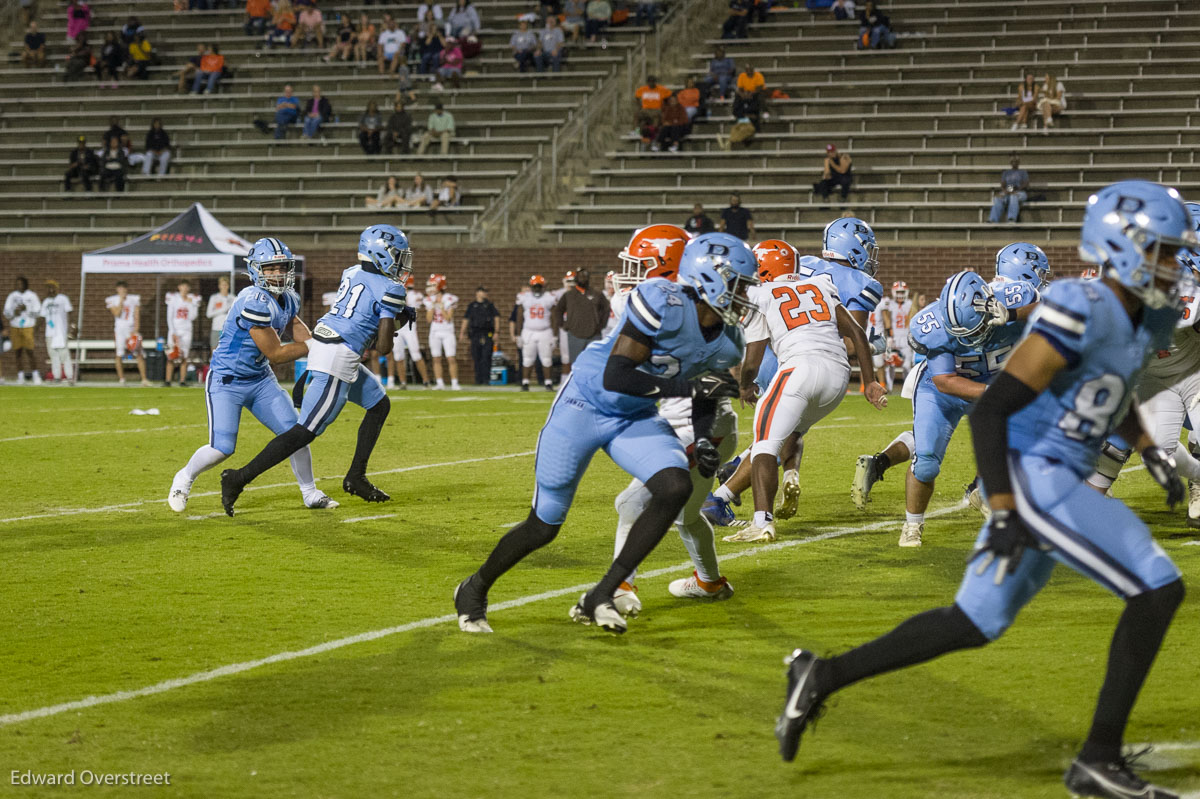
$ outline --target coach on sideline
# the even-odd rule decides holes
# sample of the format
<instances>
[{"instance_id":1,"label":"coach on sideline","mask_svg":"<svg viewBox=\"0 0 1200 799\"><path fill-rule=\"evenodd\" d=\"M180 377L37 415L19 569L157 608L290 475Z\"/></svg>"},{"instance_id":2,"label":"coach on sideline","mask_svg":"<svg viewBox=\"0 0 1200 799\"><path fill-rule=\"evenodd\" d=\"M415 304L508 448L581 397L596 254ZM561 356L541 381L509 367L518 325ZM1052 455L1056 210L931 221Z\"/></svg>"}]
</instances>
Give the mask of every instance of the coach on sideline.
<instances>
[{"instance_id":1,"label":"coach on sideline","mask_svg":"<svg viewBox=\"0 0 1200 799\"><path fill-rule=\"evenodd\" d=\"M554 322L557 329L567 330L569 359L572 365L589 343L599 339L609 317L611 305L603 293L589 290L590 276L586 269L577 270L574 289L569 289L563 293L554 309Z\"/></svg>"}]
</instances>

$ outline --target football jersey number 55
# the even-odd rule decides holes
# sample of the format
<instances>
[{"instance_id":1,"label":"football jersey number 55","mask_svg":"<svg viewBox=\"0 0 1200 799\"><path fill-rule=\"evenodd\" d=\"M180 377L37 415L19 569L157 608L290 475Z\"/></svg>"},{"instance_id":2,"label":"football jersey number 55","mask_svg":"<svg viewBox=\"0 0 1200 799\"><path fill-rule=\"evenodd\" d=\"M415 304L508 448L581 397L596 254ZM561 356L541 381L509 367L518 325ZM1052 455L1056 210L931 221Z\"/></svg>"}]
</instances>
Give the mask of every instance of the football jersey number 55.
<instances>
[{"instance_id":1,"label":"football jersey number 55","mask_svg":"<svg viewBox=\"0 0 1200 799\"><path fill-rule=\"evenodd\" d=\"M795 286L782 285L772 288L772 297L784 300L778 308L788 330L808 324L812 321L830 321L832 316L820 289L809 283Z\"/></svg>"}]
</instances>

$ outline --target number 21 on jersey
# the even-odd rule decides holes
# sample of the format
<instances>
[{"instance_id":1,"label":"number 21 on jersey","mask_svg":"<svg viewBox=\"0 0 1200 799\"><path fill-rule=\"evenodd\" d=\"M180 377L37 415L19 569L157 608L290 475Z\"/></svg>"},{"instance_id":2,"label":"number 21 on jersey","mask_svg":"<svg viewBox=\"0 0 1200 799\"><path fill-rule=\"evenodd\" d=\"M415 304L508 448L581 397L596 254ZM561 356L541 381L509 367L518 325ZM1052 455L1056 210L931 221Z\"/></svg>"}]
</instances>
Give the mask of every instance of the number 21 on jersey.
<instances>
[{"instance_id":1,"label":"number 21 on jersey","mask_svg":"<svg viewBox=\"0 0 1200 799\"><path fill-rule=\"evenodd\" d=\"M814 321L831 321L832 315L821 291L817 286L810 284L779 285L772 288L772 296L776 299L782 300L779 310L787 329L791 330Z\"/></svg>"}]
</instances>

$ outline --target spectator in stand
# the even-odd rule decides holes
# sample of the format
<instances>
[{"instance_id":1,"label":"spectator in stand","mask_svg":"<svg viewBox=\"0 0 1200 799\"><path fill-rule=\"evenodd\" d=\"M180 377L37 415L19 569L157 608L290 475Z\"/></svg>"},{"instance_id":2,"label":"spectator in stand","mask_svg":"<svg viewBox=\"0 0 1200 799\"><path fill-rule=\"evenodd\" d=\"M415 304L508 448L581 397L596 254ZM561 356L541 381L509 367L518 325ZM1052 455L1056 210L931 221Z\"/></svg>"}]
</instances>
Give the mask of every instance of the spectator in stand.
<instances>
[{"instance_id":1,"label":"spectator in stand","mask_svg":"<svg viewBox=\"0 0 1200 799\"><path fill-rule=\"evenodd\" d=\"M586 0L565 0L563 27L565 31L570 33L572 43L578 43L584 27L586 10Z\"/></svg>"},{"instance_id":2,"label":"spectator in stand","mask_svg":"<svg viewBox=\"0 0 1200 799\"><path fill-rule=\"evenodd\" d=\"M359 66L364 66L375 54L378 39L376 26L369 22L368 16L361 12L359 20L353 51L355 60Z\"/></svg>"},{"instance_id":3,"label":"spectator in stand","mask_svg":"<svg viewBox=\"0 0 1200 799\"><path fill-rule=\"evenodd\" d=\"M547 16L544 28L539 33L539 45L534 57L538 73L549 69L554 72L560 72L565 51L564 47L565 37L563 31L558 25L558 19L554 16Z\"/></svg>"},{"instance_id":4,"label":"spectator in stand","mask_svg":"<svg viewBox=\"0 0 1200 799\"><path fill-rule=\"evenodd\" d=\"M207 53L207 45L203 43L198 43L195 55L191 56L178 73L178 80L177 91L181 93L188 91L195 76L199 71L202 60Z\"/></svg>"},{"instance_id":5,"label":"spectator in stand","mask_svg":"<svg viewBox=\"0 0 1200 799\"><path fill-rule=\"evenodd\" d=\"M115 116L110 116L109 121L109 127L101 137L101 140L106 142L109 137L117 137L121 146L127 148L131 145L131 138L127 131L120 125L119 117Z\"/></svg>"},{"instance_id":6,"label":"spectator in stand","mask_svg":"<svg viewBox=\"0 0 1200 799\"><path fill-rule=\"evenodd\" d=\"M154 162L158 161L157 177L160 178L166 175L171 161L171 147L169 135L163 127L162 118L153 118L145 139L145 153L143 157L143 175L148 177L152 170Z\"/></svg>"},{"instance_id":7,"label":"spectator in stand","mask_svg":"<svg viewBox=\"0 0 1200 799\"><path fill-rule=\"evenodd\" d=\"M714 57L709 61L706 85L706 89L710 94L714 86L718 88L721 99L729 98L731 86L733 86L736 69L734 61L731 57L726 56L724 46L716 46L714 50Z\"/></svg>"},{"instance_id":8,"label":"spectator in stand","mask_svg":"<svg viewBox=\"0 0 1200 799\"><path fill-rule=\"evenodd\" d=\"M486 288L479 286L476 290L475 299L467 308L460 330L460 343L466 344L469 336L470 351L474 368L474 377L476 385L488 385L490 381L492 354L494 350L495 321L500 315L499 311L488 298Z\"/></svg>"},{"instance_id":9,"label":"spectator in stand","mask_svg":"<svg viewBox=\"0 0 1200 799\"><path fill-rule=\"evenodd\" d=\"M877 9L873 0L866 0L863 9L858 12L858 19L860 24L857 48L862 49L866 48L875 49L885 48L890 49L895 47L896 41L896 35L891 31L890 22L888 15Z\"/></svg>"},{"instance_id":10,"label":"spectator in stand","mask_svg":"<svg viewBox=\"0 0 1200 799\"><path fill-rule=\"evenodd\" d=\"M693 77L689 77L686 82L686 87L677 93L679 103L684 109L687 115L689 123L693 122L698 115L703 116L700 112L704 104L704 99L700 91L696 86L696 82Z\"/></svg>"},{"instance_id":11,"label":"spectator in stand","mask_svg":"<svg viewBox=\"0 0 1200 799\"><path fill-rule=\"evenodd\" d=\"M370 155L379 154L381 150L381 131L383 127L383 120L378 108L378 104L374 99L368 102L366 110L360 117L358 139L364 153Z\"/></svg>"},{"instance_id":12,"label":"spectator in stand","mask_svg":"<svg viewBox=\"0 0 1200 799\"><path fill-rule=\"evenodd\" d=\"M447 35L462 39L469 35L476 34L481 30L481 22L478 12L470 0L456 0L456 4L446 21L445 30Z\"/></svg>"},{"instance_id":13,"label":"spectator in stand","mask_svg":"<svg viewBox=\"0 0 1200 799\"><path fill-rule=\"evenodd\" d=\"M416 40L420 57L418 72L423 75L431 75L437 72L440 62L441 54L444 48L444 41L440 26L433 19L432 12L426 11L426 19L420 26Z\"/></svg>"},{"instance_id":14,"label":"spectator in stand","mask_svg":"<svg viewBox=\"0 0 1200 799\"><path fill-rule=\"evenodd\" d=\"M272 20L272 10L270 0L246 0L245 6L246 18L243 28L245 35L261 37L265 35L268 22Z\"/></svg>"},{"instance_id":15,"label":"spectator in stand","mask_svg":"<svg viewBox=\"0 0 1200 799\"><path fill-rule=\"evenodd\" d=\"M356 36L353 26L348 17L343 17L340 22L333 46L330 51L323 59L326 63L336 60L346 62L352 57Z\"/></svg>"},{"instance_id":16,"label":"spectator in stand","mask_svg":"<svg viewBox=\"0 0 1200 799\"><path fill-rule=\"evenodd\" d=\"M210 350L215 350L219 343L220 336L230 310L236 298L230 294L230 283L228 277L222 275L218 280L218 292L209 296L206 311L206 316L210 321Z\"/></svg>"},{"instance_id":17,"label":"spectator in stand","mask_svg":"<svg viewBox=\"0 0 1200 799\"><path fill-rule=\"evenodd\" d=\"M119 192L125 192L125 178L130 165L125 149L121 146L120 141L117 137L113 136L107 139L99 159L100 165L100 191L107 191L110 187Z\"/></svg>"},{"instance_id":18,"label":"spectator in stand","mask_svg":"<svg viewBox=\"0 0 1200 799\"><path fill-rule=\"evenodd\" d=\"M218 45L213 44L208 52L202 57L200 67L193 80L192 93L200 94L206 92L210 94L214 93L224 72L225 58L220 54Z\"/></svg>"},{"instance_id":19,"label":"spectator in stand","mask_svg":"<svg viewBox=\"0 0 1200 799\"><path fill-rule=\"evenodd\" d=\"M752 0L729 0L728 4L730 12L722 27L721 39L745 39L748 35L748 26L750 19L750 11L752 7Z\"/></svg>"},{"instance_id":20,"label":"spectator in stand","mask_svg":"<svg viewBox=\"0 0 1200 799\"><path fill-rule=\"evenodd\" d=\"M385 22L385 28L378 36L377 59L378 71L381 75L389 73L395 74L401 64L405 59L405 49L409 40L405 32L398 27L396 21L388 16Z\"/></svg>"},{"instance_id":21,"label":"spectator in stand","mask_svg":"<svg viewBox=\"0 0 1200 799\"><path fill-rule=\"evenodd\" d=\"M1017 101L1017 115L1011 130L1021 128L1027 128L1030 117L1036 111L1040 97L1040 88L1037 84L1032 73L1026 73L1022 85L1018 88Z\"/></svg>"},{"instance_id":22,"label":"spectator in stand","mask_svg":"<svg viewBox=\"0 0 1200 799\"><path fill-rule=\"evenodd\" d=\"M67 42L74 42L89 29L92 16L90 8L85 0L68 0L67 7Z\"/></svg>"},{"instance_id":23,"label":"spectator in stand","mask_svg":"<svg viewBox=\"0 0 1200 799\"><path fill-rule=\"evenodd\" d=\"M25 276L17 276L15 284L15 290L8 295L3 306L3 316L8 323L10 340L18 373L18 383L25 383L25 373L22 367L22 354L24 354L35 385L41 384L41 378L34 352L34 334L41 305L36 293L30 290Z\"/></svg>"},{"instance_id":24,"label":"spectator in stand","mask_svg":"<svg viewBox=\"0 0 1200 799\"><path fill-rule=\"evenodd\" d=\"M295 31L289 46L294 47L298 45L305 46L310 38L315 39L318 48L323 50L325 41L324 21L322 12L314 6L305 6L297 15Z\"/></svg>"},{"instance_id":25,"label":"spectator in stand","mask_svg":"<svg viewBox=\"0 0 1200 799\"><path fill-rule=\"evenodd\" d=\"M444 48L440 55L440 65L438 69L439 78L451 84L452 88L458 88L461 82L464 58L459 38L451 36L446 38L444 42ZM441 83L435 83L434 90L438 89Z\"/></svg>"},{"instance_id":26,"label":"spectator in stand","mask_svg":"<svg viewBox=\"0 0 1200 799\"><path fill-rule=\"evenodd\" d=\"M430 213L436 217L436 213L441 209L458 207L461 203L462 195L455 177L447 176L442 179L441 186L431 202Z\"/></svg>"},{"instance_id":27,"label":"spectator in stand","mask_svg":"<svg viewBox=\"0 0 1200 799\"><path fill-rule=\"evenodd\" d=\"M45 67L46 55L46 36L38 31L37 21L30 21L25 37L21 60L24 67Z\"/></svg>"},{"instance_id":28,"label":"spectator in stand","mask_svg":"<svg viewBox=\"0 0 1200 799\"><path fill-rule=\"evenodd\" d=\"M432 188L424 181L423 177L419 172L413 175L413 182L405 192L403 203L405 207L412 208L431 207L433 200Z\"/></svg>"},{"instance_id":29,"label":"spectator in stand","mask_svg":"<svg viewBox=\"0 0 1200 799\"><path fill-rule=\"evenodd\" d=\"M86 145L86 136L79 136L76 148L70 153L69 162L69 167L64 176L64 191L68 192L72 191L72 183L75 178L79 179L87 192L93 191L92 179L98 175L100 170L98 158L93 150Z\"/></svg>"},{"instance_id":30,"label":"spectator in stand","mask_svg":"<svg viewBox=\"0 0 1200 799\"><path fill-rule=\"evenodd\" d=\"M38 315L45 320L45 342L50 361L48 380L75 383L75 378L68 347L70 333L74 326L69 323L69 314L74 310L69 298L59 292L58 281L49 278L45 283L46 294L41 303Z\"/></svg>"},{"instance_id":31,"label":"spectator in stand","mask_svg":"<svg viewBox=\"0 0 1200 799\"><path fill-rule=\"evenodd\" d=\"M831 7L831 14L837 20L842 21L856 18L856 5L855 0L835 0Z\"/></svg>"},{"instance_id":32,"label":"spectator in stand","mask_svg":"<svg viewBox=\"0 0 1200 799\"><path fill-rule=\"evenodd\" d=\"M757 130L761 125L764 114L764 106L765 102L763 94L748 89L744 89L739 86L736 90L731 109L732 115L736 120L748 122Z\"/></svg>"},{"instance_id":33,"label":"spectator in stand","mask_svg":"<svg viewBox=\"0 0 1200 799\"><path fill-rule=\"evenodd\" d=\"M530 30L528 20L520 19L518 23L518 28L510 37L510 47L514 61L514 68L520 72L525 72L527 68L534 64L534 56L538 46L538 36Z\"/></svg>"},{"instance_id":34,"label":"spectator in stand","mask_svg":"<svg viewBox=\"0 0 1200 799\"><path fill-rule=\"evenodd\" d=\"M403 62L395 74L397 81L396 87L395 101L407 103L415 103L417 98L411 72L406 62Z\"/></svg>"},{"instance_id":35,"label":"spectator in stand","mask_svg":"<svg viewBox=\"0 0 1200 799\"><path fill-rule=\"evenodd\" d=\"M736 85L739 90L763 97L765 94L765 79L760 71L747 62L743 67L742 72L738 75Z\"/></svg>"},{"instance_id":36,"label":"spectator in stand","mask_svg":"<svg viewBox=\"0 0 1200 799\"><path fill-rule=\"evenodd\" d=\"M125 47L119 43L116 33L109 30L105 35L105 40L95 64L95 73L101 88L104 88L105 84L114 89L118 88L118 79L121 75L122 68L125 63L127 51Z\"/></svg>"},{"instance_id":37,"label":"spectator in stand","mask_svg":"<svg viewBox=\"0 0 1200 799\"><path fill-rule=\"evenodd\" d=\"M662 112L661 125L657 138L650 147L655 153L665 147L670 152L678 152L680 146L690 131L690 121L686 110L675 95L671 95L666 98Z\"/></svg>"},{"instance_id":38,"label":"spectator in stand","mask_svg":"<svg viewBox=\"0 0 1200 799\"><path fill-rule=\"evenodd\" d=\"M1006 212L1008 223L1013 224L1017 222L1022 204L1026 201L1029 182L1029 176L1027 170L1021 169L1018 155L1014 151L1010 158L1010 168L1002 172L1000 183L1000 191L994 198L988 221L993 224L999 224L1001 214Z\"/></svg>"},{"instance_id":39,"label":"spectator in stand","mask_svg":"<svg viewBox=\"0 0 1200 799\"><path fill-rule=\"evenodd\" d=\"M747 240L756 233L752 213L741 205L740 195L735 193L730 195L729 206L721 212L718 230L737 237L743 240Z\"/></svg>"},{"instance_id":40,"label":"spectator in stand","mask_svg":"<svg viewBox=\"0 0 1200 799\"><path fill-rule=\"evenodd\" d=\"M81 34L71 48L65 66L64 81L71 81L81 76L85 70L92 66L94 59L92 49L88 43L86 34Z\"/></svg>"},{"instance_id":41,"label":"spectator in stand","mask_svg":"<svg viewBox=\"0 0 1200 799\"><path fill-rule=\"evenodd\" d=\"M300 101L294 95L292 86L288 84L284 86L283 93L277 100L275 107L275 126L274 139L285 139L287 127L296 121L300 113Z\"/></svg>"},{"instance_id":42,"label":"spectator in stand","mask_svg":"<svg viewBox=\"0 0 1200 799\"><path fill-rule=\"evenodd\" d=\"M131 15L125 24L120 30L120 35L121 43L127 46L137 40L138 34L146 32L144 26L136 16Z\"/></svg>"},{"instance_id":43,"label":"spectator in stand","mask_svg":"<svg viewBox=\"0 0 1200 799\"><path fill-rule=\"evenodd\" d=\"M455 122L453 116L444 110L442 102L437 102L427 121L427 128L422 136L417 155L423 155L434 136L440 139L442 155L448 155L451 141L455 134Z\"/></svg>"},{"instance_id":44,"label":"spectator in stand","mask_svg":"<svg viewBox=\"0 0 1200 799\"><path fill-rule=\"evenodd\" d=\"M585 34L590 42L595 43L598 39L603 42L606 31L613 14L612 5L606 0L588 0L585 9Z\"/></svg>"},{"instance_id":45,"label":"spectator in stand","mask_svg":"<svg viewBox=\"0 0 1200 799\"><path fill-rule=\"evenodd\" d=\"M320 131L321 126L328 122L333 117L333 111L330 101L322 95L320 86L313 84L311 98L305 102L302 137L311 140L315 138Z\"/></svg>"},{"instance_id":46,"label":"spectator in stand","mask_svg":"<svg viewBox=\"0 0 1200 799\"><path fill-rule=\"evenodd\" d=\"M385 185L380 188L375 197L365 197L365 206L372 209L393 208L403 207L403 197L395 176L388 176Z\"/></svg>"},{"instance_id":47,"label":"spectator in stand","mask_svg":"<svg viewBox=\"0 0 1200 799\"><path fill-rule=\"evenodd\" d=\"M407 156L411 151L411 142L413 121L411 116L407 111L403 102L395 102L394 108L381 137L382 151L387 154L397 153Z\"/></svg>"},{"instance_id":48,"label":"spectator in stand","mask_svg":"<svg viewBox=\"0 0 1200 799\"><path fill-rule=\"evenodd\" d=\"M1044 77L1044 82L1040 88L1040 97L1038 103L1038 107L1043 119L1043 132L1048 133L1050 128L1054 126L1053 117L1066 108L1065 86L1052 75L1047 72Z\"/></svg>"},{"instance_id":49,"label":"spectator in stand","mask_svg":"<svg viewBox=\"0 0 1200 799\"><path fill-rule=\"evenodd\" d=\"M822 179L813 186L814 192L820 195L822 202L827 202L830 194L835 186L840 187L841 201L844 205L847 201L853 178L851 157L847 154L840 153L835 145L831 143L826 146L826 151L823 167Z\"/></svg>"},{"instance_id":50,"label":"spectator in stand","mask_svg":"<svg viewBox=\"0 0 1200 799\"><path fill-rule=\"evenodd\" d=\"M146 81L149 77L148 70L149 66L156 62L157 58L152 46L144 33L139 33L133 42L128 45L128 63L124 73L127 78L134 78Z\"/></svg>"},{"instance_id":51,"label":"spectator in stand","mask_svg":"<svg viewBox=\"0 0 1200 799\"><path fill-rule=\"evenodd\" d=\"M658 129L660 124L661 112L664 100L673 93L667 88L657 83L656 76L648 74L646 84L635 90L635 125L637 129L633 132L638 135L646 122Z\"/></svg>"},{"instance_id":52,"label":"spectator in stand","mask_svg":"<svg viewBox=\"0 0 1200 799\"><path fill-rule=\"evenodd\" d=\"M296 23L296 16L290 0L279 0L272 18L270 31L265 35L264 44L267 49L271 49L276 44L280 44L290 46Z\"/></svg>"},{"instance_id":53,"label":"spectator in stand","mask_svg":"<svg viewBox=\"0 0 1200 799\"><path fill-rule=\"evenodd\" d=\"M692 238L705 233L714 232L716 228L711 218L704 213L704 209L702 203L696 203L693 208L693 212L684 225L684 229Z\"/></svg>"},{"instance_id":54,"label":"spectator in stand","mask_svg":"<svg viewBox=\"0 0 1200 799\"><path fill-rule=\"evenodd\" d=\"M579 356L590 343L598 340L609 319L610 305L603 292L590 290L590 273L586 268L576 271L574 287L566 289L559 298L554 308L552 324L553 329L566 331L569 363L577 363Z\"/></svg>"}]
</instances>

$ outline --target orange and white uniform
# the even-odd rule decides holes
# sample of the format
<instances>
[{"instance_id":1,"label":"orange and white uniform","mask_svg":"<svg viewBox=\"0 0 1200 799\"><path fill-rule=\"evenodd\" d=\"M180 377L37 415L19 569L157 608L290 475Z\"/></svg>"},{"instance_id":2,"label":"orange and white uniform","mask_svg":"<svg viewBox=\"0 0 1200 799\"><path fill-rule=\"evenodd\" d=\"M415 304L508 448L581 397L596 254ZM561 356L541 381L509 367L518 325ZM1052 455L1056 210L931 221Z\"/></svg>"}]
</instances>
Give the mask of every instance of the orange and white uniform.
<instances>
[{"instance_id":1,"label":"orange and white uniform","mask_svg":"<svg viewBox=\"0 0 1200 799\"><path fill-rule=\"evenodd\" d=\"M199 315L200 297L193 294L182 296L177 292L169 292L164 299L167 307L167 329L171 345L178 348L185 358L191 349L194 324Z\"/></svg>"},{"instance_id":2,"label":"orange and white uniform","mask_svg":"<svg viewBox=\"0 0 1200 799\"><path fill-rule=\"evenodd\" d=\"M425 296L424 307L433 312L429 327L429 345L431 356L435 358L444 356L452 358L456 356L456 338L453 322L453 313L458 303L458 297L447 292L440 292Z\"/></svg>"},{"instance_id":3,"label":"orange and white uniform","mask_svg":"<svg viewBox=\"0 0 1200 799\"><path fill-rule=\"evenodd\" d=\"M106 300L106 307L110 309L120 308L120 313L114 318L114 330L116 350L116 356L121 359L126 353L126 343L130 336L137 332L135 325L136 310L140 305L140 295L126 294L123 300L119 295L111 295Z\"/></svg>"},{"instance_id":4,"label":"orange and white uniform","mask_svg":"<svg viewBox=\"0 0 1200 799\"><path fill-rule=\"evenodd\" d=\"M517 295L516 303L522 310L521 347L522 367L531 367L537 359L545 369L549 369L552 363L555 340L551 319L556 302L552 292L542 292L539 296L529 289Z\"/></svg>"},{"instance_id":5,"label":"orange and white uniform","mask_svg":"<svg viewBox=\"0 0 1200 799\"><path fill-rule=\"evenodd\" d=\"M901 355L904 362L903 367L906 371L911 367L913 354L909 341L909 330L913 308L913 301L909 299L900 300L890 297L885 297L877 308L876 313L888 312L891 319L891 348Z\"/></svg>"}]
</instances>

